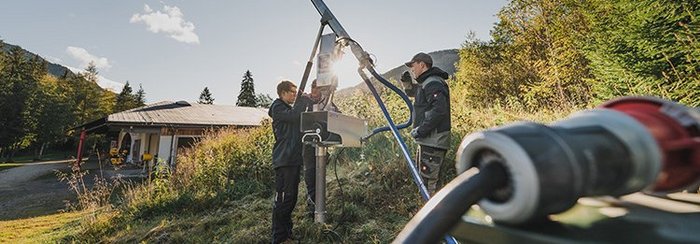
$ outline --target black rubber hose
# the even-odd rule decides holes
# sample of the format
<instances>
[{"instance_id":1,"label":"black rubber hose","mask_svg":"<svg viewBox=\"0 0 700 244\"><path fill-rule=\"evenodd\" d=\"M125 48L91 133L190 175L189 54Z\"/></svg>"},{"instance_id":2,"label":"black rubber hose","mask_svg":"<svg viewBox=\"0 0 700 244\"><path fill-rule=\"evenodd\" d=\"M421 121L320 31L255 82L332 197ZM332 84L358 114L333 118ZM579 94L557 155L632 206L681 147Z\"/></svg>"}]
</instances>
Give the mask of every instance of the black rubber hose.
<instances>
[{"instance_id":1,"label":"black rubber hose","mask_svg":"<svg viewBox=\"0 0 700 244\"><path fill-rule=\"evenodd\" d=\"M507 174L506 169L499 163L494 162L485 164L478 174L473 175L466 173L460 175L448 184L426 203L426 204L409 222L399 234L393 243L407 243L428 244L437 243L447 232L451 230L469 208L483 198L488 196L498 189L507 184Z\"/></svg>"}]
</instances>

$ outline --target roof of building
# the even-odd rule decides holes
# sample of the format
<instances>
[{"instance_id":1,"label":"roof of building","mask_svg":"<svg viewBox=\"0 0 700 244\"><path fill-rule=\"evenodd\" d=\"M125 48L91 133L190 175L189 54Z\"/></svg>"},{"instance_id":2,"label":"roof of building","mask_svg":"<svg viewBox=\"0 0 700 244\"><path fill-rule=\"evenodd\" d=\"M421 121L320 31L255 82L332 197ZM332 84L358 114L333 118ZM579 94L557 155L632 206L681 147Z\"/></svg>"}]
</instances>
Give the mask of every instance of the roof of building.
<instances>
[{"instance_id":1,"label":"roof of building","mask_svg":"<svg viewBox=\"0 0 700 244\"><path fill-rule=\"evenodd\" d=\"M242 107L227 105L217 105L190 103L183 101L174 102L170 101L163 101L128 110L108 115L107 117L79 126L87 129L99 127L109 124L131 124L147 126L177 125L184 126L256 126L260 125L264 119L269 118L267 114L267 109L262 108Z\"/></svg>"}]
</instances>

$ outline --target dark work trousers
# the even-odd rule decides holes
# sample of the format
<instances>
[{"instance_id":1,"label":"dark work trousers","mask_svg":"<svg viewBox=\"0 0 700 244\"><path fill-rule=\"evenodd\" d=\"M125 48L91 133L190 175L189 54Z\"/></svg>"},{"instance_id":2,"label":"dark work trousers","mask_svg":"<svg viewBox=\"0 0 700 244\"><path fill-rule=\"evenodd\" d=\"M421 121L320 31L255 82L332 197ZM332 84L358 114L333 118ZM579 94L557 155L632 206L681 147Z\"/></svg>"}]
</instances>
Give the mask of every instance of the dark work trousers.
<instances>
[{"instance_id":1,"label":"dark work trousers","mask_svg":"<svg viewBox=\"0 0 700 244\"><path fill-rule=\"evenodd\" d=\"M291 238L293 225L292 220L292 213L297 202L298 191L298 187L300 179L300 170L301 166L284 166L275 169L275 191L272 221L273 243L280 243L290 238Z\"/></svg>"},{"instance_id":2,"label":"dark work trousers","mask_svg":"<svg viewBox=\"0 0 700 244\"><path fill-rule=\"evenodd\" d=\"M430 196L433 196L439 188L438 183L440 176L440 170L446 154L447 150L423 145L419 145L416 162L419 171L423 182L429 192Z\"/></svg>"},{"instance_id":3,"label":"dark work trousers","mask_svg":"<svg viewBox=\"0 0 700 244\"><path fill-rule=\"evenodd\" d=\"M314 215L315 207L316 173L316 161L315 148L314 146L305 144L302 153L304 165L304 177L307 191L306 204L307 217L313 219Z\"/></svg>"}]
</instances>

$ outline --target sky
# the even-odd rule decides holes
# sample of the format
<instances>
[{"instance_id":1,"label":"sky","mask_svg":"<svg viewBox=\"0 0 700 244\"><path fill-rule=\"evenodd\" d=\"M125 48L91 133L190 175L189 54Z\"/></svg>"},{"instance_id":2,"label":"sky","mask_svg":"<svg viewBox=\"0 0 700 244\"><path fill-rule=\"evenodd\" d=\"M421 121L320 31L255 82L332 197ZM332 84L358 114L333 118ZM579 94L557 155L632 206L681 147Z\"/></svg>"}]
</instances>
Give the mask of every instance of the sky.
<instances>
[{"instance_id":1,"label":"sky","mask_svg":"<svg viewBox=\"0 0 700 244\"><path fill-rule=\"evenodd\" d=\"M276 98L276 84L284 78L299 83L320 25L320 16L311 1L285 0L188 1L183 0L144 1L84 0L48 1L44 0L6 0L0 10L0 39L38 54L52 62L77 69L84 69L92 60L105 80L121 83L128 81L135 91L140 84L146 93L147 103L168 100L196 101L205 86L212 92L216 104L235 104L246 69L252 71L256 93L265 93ZM325 0L326 4L352 38L376 58L376 69L382 73L406 62L416 53L459 48L470 31L480 40L490 40L489 32L497 21L496 13L508 2L504 0L477 1L459 0L414 1L410 0ZM344 58L335 65L340 89L353 86L361 82L356 72L357 62L348 49ZM324 33L330 33L330 27Z\"/></svg>"}]
</instances>

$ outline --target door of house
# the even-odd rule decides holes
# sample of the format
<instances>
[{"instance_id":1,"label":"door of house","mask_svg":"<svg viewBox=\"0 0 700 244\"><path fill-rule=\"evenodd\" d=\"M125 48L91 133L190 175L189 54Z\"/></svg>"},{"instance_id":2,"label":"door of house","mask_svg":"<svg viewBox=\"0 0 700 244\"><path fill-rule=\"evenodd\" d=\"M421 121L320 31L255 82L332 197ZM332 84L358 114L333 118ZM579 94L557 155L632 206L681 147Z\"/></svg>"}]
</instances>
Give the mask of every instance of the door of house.
<instances>
[{"instance_id":1,"label":"door of house","mask_svg":"<svg viewBox=\"0 0 700 244\"><path fill-rule=\"evenodd\" d=\"M141 139L138 139L134 141L134 143L132 153L132 162L141 162L141 150L140 152Z\"/></svg>"}]
</instances>

